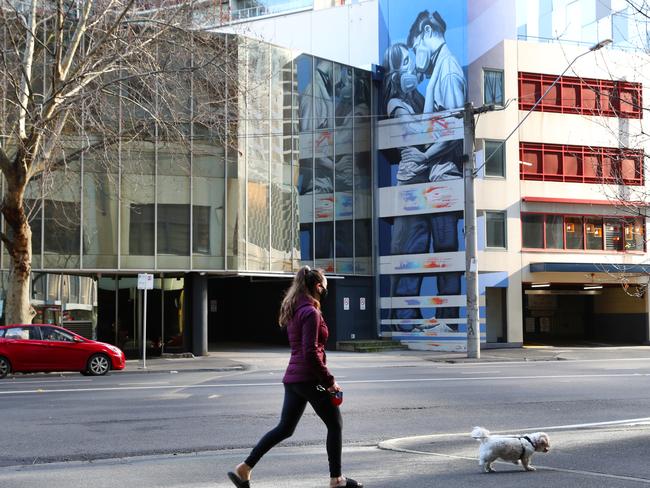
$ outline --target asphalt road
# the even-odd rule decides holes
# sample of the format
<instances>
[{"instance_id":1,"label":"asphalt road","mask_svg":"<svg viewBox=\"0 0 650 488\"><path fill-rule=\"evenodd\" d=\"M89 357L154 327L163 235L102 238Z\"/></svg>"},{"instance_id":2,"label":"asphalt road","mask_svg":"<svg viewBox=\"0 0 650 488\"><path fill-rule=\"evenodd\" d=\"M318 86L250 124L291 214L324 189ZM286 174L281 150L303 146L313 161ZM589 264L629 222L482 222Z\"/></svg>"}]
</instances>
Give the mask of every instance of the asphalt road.
<instances>
[{"instance_id":1,"label":"asphalt road","mask_svg":"<svg viewBox=\"0 0 650 488\"><path fill-rule=\"evenodd\" d=\"M380 355L330 354L331 368L344 389L344 470L370 487L499 486L625 487L650 484L650 467L647 463L650 436L650 359L446 364L405 357L388 359ZM230 487L224 473L242 459L262 434L275 425L282 400L281 377L286 358L279 355L251 358L252 370L243 372L180 372L176 374L132 374L90 378L74 375L23 376L0 381L0 401L3 426L0 435L0 486L4 488L45 487ZM323 444L325 429L309 410L292 438L271 452L255 469L255 487L327 487L327 467ZM495 474L482 474L476 462L477 444L468 434L474 425L482 425L494 432L527 432L544 429L551 435L552 451L532 457L539 471L529 474L513 464L497 464Z\"/></svg>"}]
</instances>

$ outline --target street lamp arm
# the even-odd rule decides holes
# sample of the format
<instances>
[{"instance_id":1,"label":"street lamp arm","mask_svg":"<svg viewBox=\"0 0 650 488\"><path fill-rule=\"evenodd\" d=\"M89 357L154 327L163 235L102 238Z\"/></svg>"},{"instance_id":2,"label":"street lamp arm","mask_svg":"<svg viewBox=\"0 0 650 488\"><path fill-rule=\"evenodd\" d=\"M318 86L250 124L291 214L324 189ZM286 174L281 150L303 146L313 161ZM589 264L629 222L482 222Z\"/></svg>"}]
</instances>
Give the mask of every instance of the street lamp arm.
<instances>
[{"instance_id":1,"label":"street lamp arm","mask_svg":"<svg viewBox=\"0 0 650 488\"><path fill-rule=\"evenodd\" d=\"M525 115L501 143L500 146L503 146L509 139L520 127L550 91L572 66L578 59L590 53L598 50L612 43L612 39L605 39L592 46L586 51L575 57L567 66L561 74L557 76L553 82L548 87L545 91L536 101L533 106L529 109ZM485 163L474 171L474 176L476 176L478 172L487 162L498 149L497 147L489 156L485 158Z\"/></svg>"}]
</instances>

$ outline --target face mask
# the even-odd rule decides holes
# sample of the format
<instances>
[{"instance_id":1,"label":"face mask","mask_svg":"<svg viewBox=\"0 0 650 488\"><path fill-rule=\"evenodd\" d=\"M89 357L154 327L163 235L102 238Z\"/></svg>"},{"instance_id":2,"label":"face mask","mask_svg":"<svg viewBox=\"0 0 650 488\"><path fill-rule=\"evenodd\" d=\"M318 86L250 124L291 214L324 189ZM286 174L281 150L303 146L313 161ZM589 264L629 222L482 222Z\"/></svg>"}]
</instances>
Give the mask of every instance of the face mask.
<instances>
[{"instance_id":1,"label":"face mask","mask_svg":"<svg viewBox=\"0 0 650 488\"><path fill-rule=\"evenodd\" d=\"M418 84L418 75L411 73L402 73L400 80L400 85L402 93L408 93L416 89Z\"/></svg>"},{"instance_id":2,"label":"face mask","mask_svg":"<svg viewBox=\"0 0 650 488\"><path fill-rule=\"evenodd\" d=\"M326 288L322 288L320 294L320 300L325 300L328 294L328 290Z\"/></svg>"},{"instance_id":3,"label":"face mask","mask_svg":"<svg viewBox=\"0 0 650 488\"><path fill-rule=\"evenodd\" d=\"M429 68L431 61L431 51L426 47L421 45L417 47L416 56L416 68L418 72L426 72Z\"/></svg>"}]
</instances>

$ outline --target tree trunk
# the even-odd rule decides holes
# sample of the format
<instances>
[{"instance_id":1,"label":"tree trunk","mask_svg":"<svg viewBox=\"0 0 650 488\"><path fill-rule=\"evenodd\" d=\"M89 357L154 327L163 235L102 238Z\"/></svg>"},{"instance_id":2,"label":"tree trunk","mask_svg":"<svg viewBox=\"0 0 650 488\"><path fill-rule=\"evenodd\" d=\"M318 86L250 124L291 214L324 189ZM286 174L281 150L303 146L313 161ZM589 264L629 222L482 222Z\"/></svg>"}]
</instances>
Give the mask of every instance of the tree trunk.
<instances>
[{"instance_id":1,"label":"tree trunk","mask_svg":"<svg viewBox=\"0 0 650 488\"><path fill-rule=\"evenodd\" d=\"M5 324L30 324L35 313L31 305L30 281L32 258L32 232L25 211L23 198L27 182L23 168L25 168L25 164L14 164L11 171L5 171L6 185L2 206L2 213L5 219L7 226L6 238L5 242L10 259L9 279L6 293L5 316Z\"/></svg>"},{"instance_id":2,"label":"tree trunk","mask_svg":"<svg viewBox=\"0 0 650 488\"><path fill-rule=\"evenodd\" d=\"M30 288L30 282L32 255L31 249L32 245L32 233L28 222L24 218L24 223L19 227L20 231L13 233L13 249L10 253L10 260L9 279L6 298L5 320L5 324L23 324L30 323L35 314L30 302L31 297ZM20 211L24 216L24 212Z\"/></svg>"}]
</instances>

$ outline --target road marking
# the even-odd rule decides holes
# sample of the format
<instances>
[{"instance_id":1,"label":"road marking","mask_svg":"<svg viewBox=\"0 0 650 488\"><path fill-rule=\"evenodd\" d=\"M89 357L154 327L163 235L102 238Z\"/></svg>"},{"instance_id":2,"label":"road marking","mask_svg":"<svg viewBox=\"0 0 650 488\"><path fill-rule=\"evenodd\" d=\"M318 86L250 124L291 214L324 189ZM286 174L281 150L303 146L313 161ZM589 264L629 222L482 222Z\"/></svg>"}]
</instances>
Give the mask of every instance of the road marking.
<instances>
[{"instance_id":1,"label":"road marking","mask_svg":"<svg viewBox=\"0 0 650 488\"><path fill-rule=\"evenodd\" d=\"M650 358L620 358L598 359L566 359L562 358L558 359L551 358L541 359L535 359L511 361L506 360L502 361L488 361L480 363L474 362L453 362L458 359L451 358L449 359L429 359L430 362L437 363L436 367L442 369L448 369L456 367L471 367L503 365L528 365L540 367L540 363L554 365L566 365L569 361L571 364L575 363L630 362L636 362L641 361L650 362Z\"/></svg>"},{"instance_id":2,"label":"road marking","mask_svg":"<svg viewBox=\"0 0 650 488\"><path fill-rule=\"evenodd\" d=\"M59 380L54 379L50 380L45 379L43 380L32 379L26 380L18 380L14 379L18 383L4 383L3 386L10 386L13 384L36 383L41 384L46 383L50 384L51 383L72 383L91 382L91 379L85 379L67 380L63 379Z\"/></svg>"},{"instance_id":3,"label":"road marking","mask_svg":"<svg viewBox=\"0 0 650 488\"><path fill-rule=\"evenodd\" d=\"M144 382L124 383L120 383L117 385L122 386L138 386L145 385L143 386L152 385L168 385L171 383L167 381L160 381L158 382Z\"/></svg>"},{"instance_id":4,"label":"road marking","mask_svg":"<svg viewBox=\"0 0 650 488\"><path fill-rule=\"evenodd\" d=\"M500 373L500 371L498 370L490 370L486 371L466 371L460 373L462 374L493 374Z\"/></svg>"},{"instance_id":5,"label":"road marking","mask_svg":"<svg viewBox=\"0 0 650 488\"><path fill-rule=\"evenodd\" d=\"M650 376L650 373L619 373L621 374L548 375L500 376L462 377L434 378L412 378L390 379L360 380L353 380L345 381L345 384L367 384L445 382L478 381L483 382L487 380L497 381L512 380L579 379L604 378L644 378ZM137 386L82 388L41 389L37 390L14 390L0 391L0 395L11 395L39 393L99 392L104 391L139 390L174 389L205 388L221 388L274 387L283 384L276 382L267 382L263 383L204 384Z\"/></svg>"},{"instance_id":6,"label":"road marking","mask_svg":"<svg viewBox=\"0 0 650 488\"><path fill-rule=\"evenodd\" d=\"M609 426L624 425L628 426L643 425L650 421L650 417L616 420L575 424L569 424L552 426L534 427L528 427L520 429L515 429L503 430L491 432L491 434L504 434L541 431L566 430L573 430ZM452 433L432 434L416 436L410 436L399 438L389 439L380 443L379 446L381 449L385 445L389 446L393 444L417 440L419 441L447 437L464 437L469 436L469 432L461 432L459 433Z\"/></svg>"},{"instance_id":7,"label":"road marking","mask_svg":"<svg viewBox=\"0 0 650 488\"><path fill-rule=\"evenodd\" d=\"M467 431L462 433L436 434L406 437L386 440L377 445L381 449L405 453L472 461L476 462L478 458L464 456L425 451L400 447L400 444L417 441L433 440L437 438L450 437L466 437L470 435ZM568 430L583 429L606 426L630 426L645 425L650 421L650 417L640 418L586 423L539 427L531 427L514 430L505 430L494 433L502 434L541 431ZM650 480L646 478L639 478L631 476L615 475L606 473L580 470L563 468L557 468L535 464L536 469L603 478L639 482L639 483L650 484ZM512 464L508 462L496 461L500 464Z\"/></svg>"}]
</instances>

